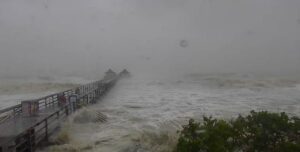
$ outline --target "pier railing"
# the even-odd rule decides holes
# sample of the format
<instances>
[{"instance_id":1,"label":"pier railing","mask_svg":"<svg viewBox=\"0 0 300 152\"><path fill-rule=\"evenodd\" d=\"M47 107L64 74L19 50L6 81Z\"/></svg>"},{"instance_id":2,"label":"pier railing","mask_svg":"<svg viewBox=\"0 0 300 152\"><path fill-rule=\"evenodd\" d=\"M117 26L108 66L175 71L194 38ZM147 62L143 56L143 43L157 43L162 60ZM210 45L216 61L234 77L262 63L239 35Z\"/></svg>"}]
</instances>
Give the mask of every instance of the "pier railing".
<instances>
[{"instance_id":1,"label":"pier railing","mask_svg":"<svg viewBox=\"0 0 300 152\"><path fill-rule=\"evenodd\" d=\"M34 101L38 103L38 108L41 112L44 108L45 109L57 106L59 107L57 108L44 118L31 126L30 128L25 128L23 132L17 135L5 140L5 142L0 143L0 152L14 151L19 152L31 152L35 151L36 147L43 141L47 141L49 136L58 128L61 121L67 117L70 113L74 112L81 107L85 105L96 103L97 100L102 97L113 87L117 80L118 80L119 76L115 76L114 78L97 81L72 89L68 90L30 101ZM20 104L1 110L0 111L0 124L10 120L22 117L23 113L22 108L22 104ZM60 103L59 98L63 95L67 102L63 105L59 105ZM76 97L75 105L71 100L70 102L71 97Z\"/></svg>"},{"instance_id":2,"label":"pier railing","mask_svg":"<svg viewBox=\"0 0 300 152\"><path fill-rule=\"evenodd\" d=\"M74 94L75 92L75 90L73 89L58 93L57 93L43 97L38 99L30 100L31 101L38 101L39 108L40 110L52 105L57 104L58 100L58 95L60 94L64 94L68 99L68 96ZM18 104L13 106L0 110L0 125L3 121L4 122L9 119L19 116L22 114L22 105L20 104ZM22 102L24 102L23 100Z\"/></svg>"},{"instance_id":3,"label":"pier railing","mask_svg":"<svg viewBox=\"0 0 300 152\"><path fill-rule=\"evenodd\" d=\"M27 101L37 101L39 106L38 110L40 110L53 105L58 104L58 99L59 95L63 94L67 100L70 96L75 94L79 96L77 97L83 100L80 101L87 103L91 102L91 99L94 95L95 90L100 89L99 92L104 91L106 86L112 82L116 81L117 77L116 78L109 80L103 80L97 81L87 84L81 86L76 88L53 94L43 97L37 99L29 100ZM13 118L22 114L22 105L18 104L13 106L0 110L0 124L5 121L9 119Z\"/></svg>"}]
</instances>

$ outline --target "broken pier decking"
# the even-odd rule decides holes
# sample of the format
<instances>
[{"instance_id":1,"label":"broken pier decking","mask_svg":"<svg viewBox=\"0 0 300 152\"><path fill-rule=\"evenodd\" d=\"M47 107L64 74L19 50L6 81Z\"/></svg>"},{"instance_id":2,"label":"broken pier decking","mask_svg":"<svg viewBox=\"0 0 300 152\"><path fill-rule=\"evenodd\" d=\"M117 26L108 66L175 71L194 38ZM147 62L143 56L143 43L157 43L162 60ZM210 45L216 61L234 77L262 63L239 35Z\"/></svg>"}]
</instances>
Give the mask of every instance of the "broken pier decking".
<instances>
[{"instance_id":1,"label":"broken pier decking","mask_svg":"<svg viewBox=\"0 0 300 152\"><path fill-rule=\"evenodd\" d=\"M116 82L119 78L119 75L110 76L110 78L106 77L102 80L83 85L74 89L69 90L59 93L47 96L42 98L29 101L29 102L33 101L36 105L37 110L32 114L30 113L25 115L24 108L21 104L4 109L0 111L0 152L8 152L12 151L21 152L30 152L34 151L39 144L43 141L48 140L49 135L55 131L59 126L60 122L66 118L69 114L75 111L82 106L85 105L96 102L99 98L104 96ZM61 103L61 99L65 99L63 103Z\"/></svg>"}]
</instances>

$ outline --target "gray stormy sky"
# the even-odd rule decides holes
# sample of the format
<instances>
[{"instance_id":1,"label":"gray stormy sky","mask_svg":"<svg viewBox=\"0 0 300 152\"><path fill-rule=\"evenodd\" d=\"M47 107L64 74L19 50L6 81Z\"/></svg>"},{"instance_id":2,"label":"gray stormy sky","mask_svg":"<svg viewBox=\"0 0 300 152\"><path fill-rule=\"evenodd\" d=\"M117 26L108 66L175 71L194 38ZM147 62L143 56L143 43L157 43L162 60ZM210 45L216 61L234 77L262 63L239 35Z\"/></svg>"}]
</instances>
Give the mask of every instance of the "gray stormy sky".
<instances>
[{"instance_id":1,"label":"gray stormy sky","mask_svg":"<svg viewBox=\"0 0 300 152\"><path fill-rule=\"evenodd\" d=\"M136 73L148 71L159 74L193 72L254 72L261 73L294 74L300 73L300 0L295 0L0 0L0 76L14 75L29 76L56 74L73 75L83 75L89 72L98 74L109 68L120 70L125 67ZM189 43L186 47L180 47L180 41L185 40Z\"/></svg>"}]
</instances>

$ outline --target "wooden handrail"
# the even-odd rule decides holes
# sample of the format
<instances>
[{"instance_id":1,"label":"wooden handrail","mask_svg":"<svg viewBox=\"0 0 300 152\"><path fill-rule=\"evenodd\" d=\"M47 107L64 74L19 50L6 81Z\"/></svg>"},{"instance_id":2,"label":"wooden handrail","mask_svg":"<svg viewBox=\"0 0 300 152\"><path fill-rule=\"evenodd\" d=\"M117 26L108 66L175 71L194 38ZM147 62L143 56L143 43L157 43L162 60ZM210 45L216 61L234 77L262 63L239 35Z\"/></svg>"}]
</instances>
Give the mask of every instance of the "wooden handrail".
<instances>
[{"instance_id":1,"label":"wooden handrail","mask_svg":"<svg viewBox=\"0 0 300 152\"><path fill-rule=\"evenodd\" d=\"M26 151L34 151L37 145L39 145L43 140L47 140L48 138L59 125L53 122L59 122L73 112L73 109L71 110L71 104L67 102L67 104L55 111L50 114L40 121L27 128L21 133L14 137L10 139L5 143L16 142L14 148L21 152ZM26 100L29 101L36 101L40 104L38 106L42 109L48 106L56 104L59 102L58 96L63 93L67 97L76 94L79 102L81 101L89 103L95 103L90 101L95 101L99 98L105 95L105 94L115 83L119 78L118 76L114 78L109 80L103 80L97 81L71 89L58 93L52 94L47 96L32 100ZM12 112L14 114L13 117L15 117L20 114L22 114L22 104L17 105L13 106L0 110L0 117L2 113L3 114ZM17 142L24 138L25 142ZM81 107L74 108L76 110ZM87 98L85 97L89 97L85 100L81 100ZM1 126L1 121L0 124Z\"/></svg>"}]
</instances>

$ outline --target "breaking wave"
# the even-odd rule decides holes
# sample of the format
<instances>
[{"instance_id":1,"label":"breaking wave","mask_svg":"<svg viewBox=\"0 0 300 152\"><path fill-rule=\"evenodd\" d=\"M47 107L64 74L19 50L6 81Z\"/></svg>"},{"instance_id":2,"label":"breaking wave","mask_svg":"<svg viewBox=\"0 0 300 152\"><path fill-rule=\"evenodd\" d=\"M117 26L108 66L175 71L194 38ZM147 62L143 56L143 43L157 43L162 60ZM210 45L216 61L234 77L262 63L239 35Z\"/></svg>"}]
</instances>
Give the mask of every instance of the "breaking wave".
<instances>
[{"instance_id":1,"label":"breaking wave","mask_svg":"<svg viewBox=\"0 0 300 152\"><path fill-rule=\"evenodd\" d=\"M79 86L76 84L70 84L52 83L24 83L22 84L11 84L1 85L0 90L0 94L20 94L33 93L51 91L61 91Z\"/></svg>"},{"instance_id":2,"label":"breaking wave","mask_svg":"<svg viewBox=\"0 0 300 152\"><path fill-rule=\"evenodd\" d=\"M16 79L10 78L12 79L5 78L1 78L0 81L0 94L17 94L34 93L50 91L62 91L68 89L73 88L81 84L85 84L92 81L93 80L82 79L84 78L70 77L66 77L68 78L52 79L40 78L24 79L18 78L20 79Z\"/></svg>"},{"instance_id":3,"label":"breaking wave","mask_svg":"<svg viewBox=\"0 0 300 152\"><path fill-rule=\"evenodd\" d=\"M83 124L88 123L102 123L107 121L107 116L103 114L98 110L90 110L86 108L85 109L74 115L76 116L73 119L73 123Z\"/></svg>"},{"instance_id":4,"label":"breaking wave","mask_svg":"<svg viewBox=\"0 0 300 152\"><path fill-rule=\"evenodd\" d=\"M53 145L45 149L41 149L38 151L65 152L97 151L112 152L110 151L123 152L172 152L177 143L178 135L177 131L181 129L181 123L174 121L161 122L154 124L145 124L137 128L127 125L123 126L117 123L112 122L109 117L102 113L99 115L99 111L87 108L84 108L69 118L68 121L57 135L50 139ZM98 122L97 120L105 118L105 121ZM132 118L132 123L136 123Z\"/></svg>"},{"instance_id":5,"label":"breaking wave","mask_svg":"<svg viewBox=\"0 0 300 152\"><path fill-rule=\"evenodd\" d=\"M60 82L57 80L53 81L53 82L40 79L26 80L28 79L0 79L0 108L3 108L17 104L18 104L22 101L26 100L39 98L44 96L63 91L73 88L74 88L81 84L84 81L78 79L70 78L70 80L65 82Z\"/></svg>"},{"instance_id":6,"label":"breaking wave","mask_svg":"<svg viewBox=\"0 0 300 152\"><path fill-rule=\"evenodd\" d=\"M198 74L192 74L185 77L189 79L190 80L197 81L205 85L213 86L221 88L277 88L292 87L296 87L299 83L300 85L300 79L298 78L291 78L271 77L261 76L247 75L227 74L206 75Z\"/></svg>"},{"instance_id":7,"label":"breaking wave","mask_svg":"<svg viewBox=\"0 0 300 152\"><path fill-rule=\"evenodd\" d=\"M178 135L177 131L182 129L182 125L186 124L190 117L201 121L202 115L213 116L219 118L230 119L241 114L246 114L251 110L266 110L274 112L286 111L289 115L299 115L300 111L300 102L299 90L294 88L299 87L298 81L291 79L281 79L275 78L269 79L257 78L250 76L234 76L206 75L196 79L183 79L180 81L163 81L147 80L143 81L125 80L118 82L114 89L101 101L94 105L83 108L71 115L65 123L60 132L53 140L54 145L42 150L48 152L75 152L79 151L94 152L172 152L176 146ZM262 88L257 90L245 89L239 88ZM275 89L261 89L270 87Z\"/></svg>"}]
</instances>

